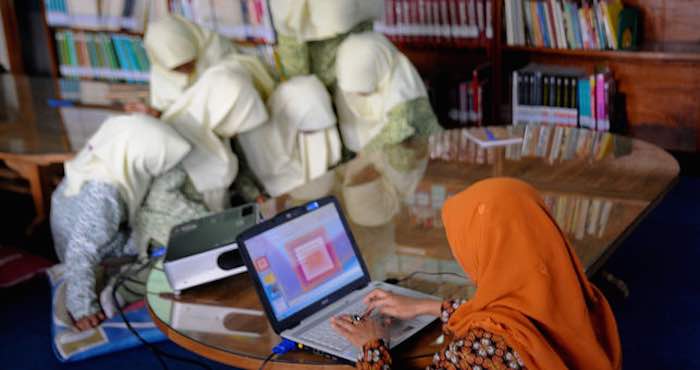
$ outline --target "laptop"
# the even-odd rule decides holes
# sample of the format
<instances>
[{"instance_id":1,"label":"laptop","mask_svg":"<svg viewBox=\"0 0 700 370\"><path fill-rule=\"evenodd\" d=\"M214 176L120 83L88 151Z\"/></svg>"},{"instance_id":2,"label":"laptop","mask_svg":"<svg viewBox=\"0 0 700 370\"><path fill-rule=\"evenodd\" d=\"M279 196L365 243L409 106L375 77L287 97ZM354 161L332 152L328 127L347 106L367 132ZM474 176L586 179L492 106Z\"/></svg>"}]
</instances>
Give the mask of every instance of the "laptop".
<instances>
[{"instance_id":1,"label":"laptop","mask_svg":"<svg viewBox=\"0 0 700 370\"><path fill-rule=\"evenodd\" d=\"M311 349L355 363L360 351L333 329L330 323L330 318L344 314L364 314L366 307L362 301L365 296L377 288L411 297L439 299L429 295L387 283L371 281L366 267L353 236L335 198L329 196L286 211L241 233L237 239L241 255L252 279L267 316L275 332L283 338L293 341ZM392 348L400 344L437 318L427 315L408 320L392 320L389 329L390 335L389 344Z\"/></svg>"}]
</instances>

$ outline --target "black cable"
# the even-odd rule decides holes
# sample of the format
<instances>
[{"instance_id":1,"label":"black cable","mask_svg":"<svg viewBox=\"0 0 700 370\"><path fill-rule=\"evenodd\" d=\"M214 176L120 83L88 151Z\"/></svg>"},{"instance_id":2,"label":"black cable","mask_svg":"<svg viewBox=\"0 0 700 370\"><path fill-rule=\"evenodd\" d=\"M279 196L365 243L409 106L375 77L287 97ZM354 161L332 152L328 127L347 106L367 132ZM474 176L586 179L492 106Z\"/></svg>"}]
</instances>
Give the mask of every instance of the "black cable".
<instances>
[{"instance_id":1,"label":"black cable","mask_svg":"<svg viewBox=\"0 0 700 370\"><path fill-rule=\"evenodd\" d=\"M271 352L264 360L258 369L259 370L263 370L263 369L267 363L273 359L276 355L274 352Z\"/></svg>"},{"instance_id":2,"label":"black cable","mask_svg":"<svg viewBox=\"0 0 700 370\"><path fill-rule=\"evenodd\" d=\"M137 274L153 264L156 260L152 260L132 272L133 267L126 271L118 275L112 293L113 304L115 305L120 316L126 325L128 329L143 345L154 353L163 370L168 370L167 365L163 359L163 357L186 363L192 364L207 370L212 370L210 366L203 362L170 354L162 350L145 340L131 325L118 302L116 295L118 288L127 280L127 273L132 274Z\"/></svg>"},{"instance_id":3,"label":"black cable","mask_svg":"<svg viewBox=\"0 0 700 370\"><path fill-rule=\"evenodd\" d=\"M130 273L133 268L132 267L126 271L119 274L116 279L111 293L113 302L122 320L126 325L128 330L147 348L153 353L163 370L168 370L168 367L164 360L161 356L158 349L142 337L140 335L132 326L126 317L117 298L116 294L119 287L123 284L126 273ZM151 263L147 263L134 273L140 272L144 267L149 265Z\"/></svg>"},{"instance_id":4,"label":"black cable","mask_svg":"<svg viewBox=\"0 0 700 370\"><path fill-rule=\"evenodd\" d=\"M400 279L398 279L396 284L398 284L405 281L410 279L417 275L421 274L424 275L436 276L447 275L454 276L467 280L469 279L465 276L457 273L451 272L433 272L419 271L415 271Z\"/></svg>"}]
</instances>

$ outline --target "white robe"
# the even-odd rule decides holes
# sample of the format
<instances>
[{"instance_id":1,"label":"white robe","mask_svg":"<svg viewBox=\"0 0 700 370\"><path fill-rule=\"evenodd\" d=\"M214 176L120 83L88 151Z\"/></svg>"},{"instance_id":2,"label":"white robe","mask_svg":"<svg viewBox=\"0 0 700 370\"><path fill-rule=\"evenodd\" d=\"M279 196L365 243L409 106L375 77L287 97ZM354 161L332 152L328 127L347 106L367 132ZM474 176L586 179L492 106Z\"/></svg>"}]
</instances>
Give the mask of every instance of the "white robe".
<instances>
[{"instance_id":1,"label":"white robe","mask_svg":"<svg viewBox=\"0 0 700 370\"><path fill-rule=\"evenodd\" d=\"M364 33L351 35L340 45L336 62L336 70L338 78L338 88L336 89L335 100L338 111L338 120L344 143L350 150L358 152L383 130L388 121L387 116L390 110L401 104L420 97L428 97L423 81L409 60L395 48L385 36L372 32Z\"/></svg>"},{"instance_id":2,"label":"white robe","mask_svg":"<svg viewBox=\"0 0 700 370\"><path fill-rule=\"evenodd\" d=\"M244 151L249 165L270 195L278 196L325 174L330 167L338 163L341 158L341 145L329 94L321 82L314 76L299 76L281 84L267 102L271 115L270 121L259 128L239 135L239 142Z\"/></svg>"}]
</instances>

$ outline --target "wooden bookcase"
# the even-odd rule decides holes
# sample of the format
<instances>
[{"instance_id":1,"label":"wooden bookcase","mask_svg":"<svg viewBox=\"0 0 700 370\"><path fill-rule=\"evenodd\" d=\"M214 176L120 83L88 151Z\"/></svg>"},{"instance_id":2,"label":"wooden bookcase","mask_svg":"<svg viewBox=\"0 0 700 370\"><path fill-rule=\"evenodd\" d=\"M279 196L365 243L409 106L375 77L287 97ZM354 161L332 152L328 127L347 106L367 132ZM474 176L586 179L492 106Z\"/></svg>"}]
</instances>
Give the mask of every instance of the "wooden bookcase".
<instances>
[{"instance_id":1,"label":"wooden bookcase","mask_svg":"<svg viewBox=\"0 0 700 370\"><path fill-rule=\"evenodd\" d=\"M695 153L700 151L700 31L700 0L623 0L625 6L633 6L641 11L643 24L641 39L643 43L638 51L576 50L507 46L503 20L504 6L503 0L491 1L494 33L493 38L472 40L458 46L451 44L435 44L397 43L398 48L411 59L419 71L427 80L452 81L467 77L474 67L488 62L491 66L487 92L489 105L484 108L484 122L495 124L510 124L511 73L531 62L575 66L591 71L597 66L609 66L617 82L622 103L627 120L626 133L649 141L669 150ZM54 37L55 30L44 21L54 76L59 76ZM438 109L441 122L446 122L445 114ZM443 100L445 96L438 96L438 100ZM455 126L447 122L446 126Z\"/></svg>"},{"instance_id":2,"label":"wooden bookcase","mask_svg":"<svg viewBox=\"0 0 700 370\"><path fill-rule=\"evenodd\" d=\"M447 76L468 70L474 65L486 61L491 63L493 70L490 80L491 117L490 122L494 124L510 124L511 96L511 73L531 62L579 67L590 72L597 66L607 66L611 69L618 84L619 96L624 103L622 107L626 113L626 133L651 142L670 150L695 153L700 151L700 24L700 0L623 0L624 5L635 7L641 11L643 26L641 38L643 42L638 51L581 50L522 47L513 47L506 44L503 18L504 10L504 0L496 0L492 3L494 38L463 47L433 45L429 46L398 44L399 48L412 60L422 74L429 80L435 76Z\"/></svg>"}]
</instances>

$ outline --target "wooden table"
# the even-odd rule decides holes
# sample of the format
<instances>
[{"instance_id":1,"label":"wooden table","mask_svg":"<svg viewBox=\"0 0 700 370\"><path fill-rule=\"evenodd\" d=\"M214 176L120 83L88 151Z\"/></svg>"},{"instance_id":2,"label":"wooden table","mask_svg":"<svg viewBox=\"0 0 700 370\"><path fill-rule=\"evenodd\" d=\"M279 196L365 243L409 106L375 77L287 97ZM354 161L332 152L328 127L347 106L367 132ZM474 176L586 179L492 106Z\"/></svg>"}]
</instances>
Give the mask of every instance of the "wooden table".
<instances>
[{"instance_id":1,"label":"wooden table","mask_svg":"<svg viewBox=\"0 0 700 370\"><path fill-rule=\"evenodd\" d=\"M11 183L5 183L4 188L21 192L26 191L30 193L33 199L35 208L35 218L33 226L44 220L47 214L50 185L47 181L46 173L51 165L62 163L74 155L64 128L59 110L48 105L48 100L56 97L54 80L46 78L31 78L22 75L0 75L0 138L0 158L10 170L0 169L0 177L5 179L22 178L29 183L28 191Z\"/></svg>"},{"instance_id":2,"label":"wooden table","mask_svg":"<svg viewBox=\"0 0 700 370\"><path fill-rule=\"evenodd\" d=\"M460 135L447 134L445 139L417 140L376 153L364 153L326 176L288 194L264 203L263 212L266 217L310 199L330 193L339 199L374 280L404 277L415 271L442 272L462 272L450 253L440 220L440 208L446 197L481 179L496 176L516 177L531 183L541 192L552 214L573 244L589 275L597 271L622 240L663 197L674 183L679 172L678 164L668 153L648 143L619 136L599 136L592 151L581 150L576 157L567 160L521 156L519 147L479 150L460 141ZM153 269L148 284L148 306L157 325L172 340L187 349L214 360L237 367L256 368L280 340L268 324L249 277L245 274L192 289L175 299L161 270ZM439 347L440 326L436 323L393 351L396 368L424 368ZM476 288L460 278L445 274L435 276L418 274L402 282L406 286L443 297L470 297ZM265 369L348 368L331 360L301 351L293 351L266 365ZM375 186L371 192L361 191L362 186ZM241 309L253 311L241 315Z\"/></svg>"}]
</instances>

